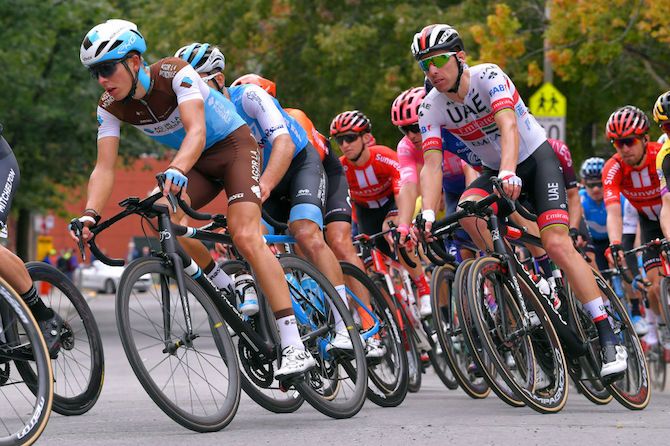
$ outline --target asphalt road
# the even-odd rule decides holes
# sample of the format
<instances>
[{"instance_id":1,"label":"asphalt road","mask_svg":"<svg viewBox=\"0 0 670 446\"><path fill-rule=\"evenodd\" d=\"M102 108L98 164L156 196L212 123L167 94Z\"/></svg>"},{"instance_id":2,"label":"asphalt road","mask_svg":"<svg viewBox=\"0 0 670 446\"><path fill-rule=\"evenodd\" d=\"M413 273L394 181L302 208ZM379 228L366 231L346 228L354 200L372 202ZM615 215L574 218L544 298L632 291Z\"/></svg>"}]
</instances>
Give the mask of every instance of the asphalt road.
<instances>
[{"instance_id":1,"label":"asphalt road","mask_svg":"<svg viewBox=\"0 0 670 446\"><path fill-rule=\"evenodd\" d=\"M76 417L64 417L54 413L38 444L51 445L197 445L214 444L237 445L316 445L365 444L404 445L410 444L433 445L455 444L480 445L542 445L590 443L601 445L643 445L666 444L670 435L670 393L654 392L649 408L640 412L632 412L613 402L606 406L595 406L572 390L567 405L561 413L554 415L540 415L526 408L511 408L492 396L484 400L472 400L460 390L448 391L430 369L425 375L420 392L409 395L403 404L396 408L381 408L368 401L356 417L346 420L331 420L305 404L294 414L277 415L267 412L244 395L234 421L222 431L210 434L199 434L186 430L171 420L154 404L143 390L129 366L119 340L114 318L113 295L99 295L90 300L104 339L106 370L104 387L97 405L87 414Z\"/></svg>"}]
</instances>

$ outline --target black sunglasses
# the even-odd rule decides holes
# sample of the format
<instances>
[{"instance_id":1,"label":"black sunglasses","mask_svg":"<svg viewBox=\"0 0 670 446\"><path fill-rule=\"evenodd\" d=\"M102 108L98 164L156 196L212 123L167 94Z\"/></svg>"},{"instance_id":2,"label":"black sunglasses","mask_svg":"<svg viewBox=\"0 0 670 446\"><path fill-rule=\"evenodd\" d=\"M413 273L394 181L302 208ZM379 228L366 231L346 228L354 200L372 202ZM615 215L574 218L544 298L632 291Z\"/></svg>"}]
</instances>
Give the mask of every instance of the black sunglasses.
<instances>
[{"instance_id":1,"label":"black sunglasses","mask_svg":"<svg viewBox=\"0 0 670 446\"><path fill-rule=\"evenodd\" d=\"M338 145L342 145L344 142L351 143L357 140L360 136L360 134L345 134L343 135L339 135L335 136L335 139Z\"/></svg>"},{"instance_id":2,"label":"black sunglasses","mask_svg":"<svg viewBox=\"0 0 670 446\"><path fill-rule=\"evenodd\" d=\"M88 69L92 77L97 80L101 76L105 78L109 78L114 74L116 70L118 65L121 61L114 61L110 62L104 62L93 66Z\"/></svg>"},{"instance_id":3,"label":"black sunglasses","mask_svg":"<svg viewBox=\"0 0 670 446\"><path fill-rule=\"evenodd\" d=\"M591 189L597 187L598 187L602 188L603 184L602 182L588 182L585 184L587 188Z\"/></svg>"},{"instance_id":4,"label":"black sunglasses","mask_svg":"<svg viewBox=\"0 0 670 446\"><path fill-rule=\"evenodd\" d=\"M405 135L406 135L411 132L417 134L421 133L420 132L420 128L418 123L409 125L402 126L398 126L399 130Z\"/></svg>"}]
</instances>

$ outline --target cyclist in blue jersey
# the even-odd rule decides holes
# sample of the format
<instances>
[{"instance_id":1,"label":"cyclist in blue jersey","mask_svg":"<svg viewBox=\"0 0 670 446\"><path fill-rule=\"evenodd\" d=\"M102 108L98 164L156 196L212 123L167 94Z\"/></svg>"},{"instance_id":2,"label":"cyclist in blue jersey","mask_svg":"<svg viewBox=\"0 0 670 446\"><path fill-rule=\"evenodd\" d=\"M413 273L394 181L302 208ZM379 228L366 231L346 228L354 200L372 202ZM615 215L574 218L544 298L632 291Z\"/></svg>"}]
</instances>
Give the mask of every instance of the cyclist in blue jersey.
<instances>
[{"instance_id":1,"label":"cyclist in blue jersey","mask_svg":"<svg viewBox=\"0 0 670 446\"><path fill-rule=\"evenodd\" d=\"M310 142L305 131L295 119L285 112L277 100L260 87L254 84L232 85L226 89L224 73L225 64L212 61L209 56L217 49L209 44L192 43L178 50L175 55L188 63L207 81L211 88L229 97L239 115L244 119L263 152L262 174L260 178L261 198L265 211L277 221L288 221L290 231L304 255L329 279L346 305L348 304L342 271L334 254L325 241L322 230L326 195L326 179L319 155ZM353 350L347 328L339 314L335 312L336 336L327 348Z\"/></svg>"},{"instance_id":2,"label":"cyclist in blue jersey","mask_svg":"<svg viewBox=\"0 0 670 446\"><path fill-rule=\"evenodd\" d=\"M268 297L277 322L282 348L281 366L275 371L275 377L282 378L301 374L317 365L314 359L305 349L298 330L282 268L263 240L260 228L260 153L247 125L236 112L233 104L220 93L210 89L190 65L179 58L164 58L149 66L141 58L147 47L144 38L133 23L123 20L110 20L94 27L86 34L80 49L81 62L105 90L98 104L98 157L88 185L87 208L79 219L84 225L83 237L87 241L91 236L89 229L97 223L112 191L122 122L129 123L154 139L178 151L165 171L166 182L163 193L182 191L194 209L201 208L213 199L225 188L228 195L228 228L238 250L249 261L257 276L258 283ZM220 269L204 246L196 240L180 237L180 243L195 261L185 269L193 276L200 275L201 267L218 288L230 287L231 279ZM174 222L185 224L186 218L180 209L171 216Z\"/></svg>"},{"instance_id":3,"label":"cyclist in blue jersey","mask_svg":"<svg viewBox=\"0 0 670 446\"><path fill-rule=\"evenodd\" d=\"M602 186L602 172L605 162L603 158L593 157L585 160L580 169L581 184L585 187L579 190L583 219L590 239L586 248L587 254L596 264L599 270L603 270L609 268L605 253L610 244L607 229L607 213L604 201L604 194ZM633 248L637 232L638 218L637 211L622 195L621 200L621 206L623 214L623 231L622 244L626 250ZM626 284L623 284L629 293L631 304L632 320L636 333L640 336L647 334L649 330L648 322L641 316L639 295ZM634 276L637 269L637 262L634 256L626 256L626 263Z\"/></svg>"}]
</instances>

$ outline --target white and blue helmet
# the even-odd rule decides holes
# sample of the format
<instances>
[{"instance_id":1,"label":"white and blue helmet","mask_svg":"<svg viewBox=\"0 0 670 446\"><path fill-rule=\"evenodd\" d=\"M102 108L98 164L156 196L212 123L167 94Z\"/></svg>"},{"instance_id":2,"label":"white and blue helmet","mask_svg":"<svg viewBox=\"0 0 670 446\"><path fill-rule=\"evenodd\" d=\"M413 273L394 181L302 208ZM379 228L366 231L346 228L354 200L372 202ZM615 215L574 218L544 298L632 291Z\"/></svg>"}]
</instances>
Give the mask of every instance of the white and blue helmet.
<instances>
[{"instance_id":1,"label":"white and blue helmet","mask_svg":"<svg viewBox=\"0 0 670 446\"><path fill-rule=\"evenodd\" d=\"M225 57L218 48L207 43L198 43L196 42L181 48L173 55L186 61L199 73L208 74L214 72L223 72L225 69Z\"/></svg>"},{"instance_id":2,"label":"white and blue helmet","mask_svg":"<svg viewBox=\"0 0 670 446\"><path fill-rule=\"evenodd\" d=\"M584 160L580 169L580 175L583 180L592 179L600 179L602 175L602 171L604 167L605 161L603 158L597 157L592 157Z\"/></svg>"},{"instance_id":3,"label":"white and blue helmet","mask_svg":"<svg viewBox=\"0 0 670 446\"><path fill-rule=\"evenodd\" d=\"M105 62L118 61L126 58L131 51L135 51L142 55L146 50L146 41L134 23L125 20L115 19L111 19L103 23L95 26L87 33L80 47L80 60L84 66L89 67Z\"/></svg>"}]
</instances>

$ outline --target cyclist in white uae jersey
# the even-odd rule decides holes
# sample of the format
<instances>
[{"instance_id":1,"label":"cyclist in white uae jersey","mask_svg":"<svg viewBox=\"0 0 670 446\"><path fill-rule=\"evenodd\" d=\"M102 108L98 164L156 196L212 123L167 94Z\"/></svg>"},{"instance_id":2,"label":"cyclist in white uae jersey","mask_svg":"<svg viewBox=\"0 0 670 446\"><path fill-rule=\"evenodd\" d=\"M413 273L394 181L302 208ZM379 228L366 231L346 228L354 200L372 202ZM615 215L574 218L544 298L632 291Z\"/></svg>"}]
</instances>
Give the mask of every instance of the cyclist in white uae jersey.
<instances>
[{"instance_id":1,"label":"cyclist in white uae jersey","mask_svg":"<svg viewBox=\"0 0 670 446\"><path fill-rule=\"evenodd\" d=\"M419 122L423 136L424 164L421 174L424 216L427 230L431 229L440 195L442 148L441 130L443 126L468 146L481 158L484 168L480 177L468 186L461 199L477 200L493 192L490 176L501 178L506 195L514 199L520 197L523 183L527 185L523 191L538 215L538 224L543 245L552 260L565 271L579 299L597 327L601 346L602 362L601 376L613 376L622 373L627 367L627 352L613 332L606 313L602 296L586 262L574 249L568 233L568 216L565 184L558 159L547 141L543 130L529 113L512 82L498 66L489 64L470 68L464 63L465 55L463 43L457 31L447 24L428 25L414 36L411 49L419 65L435 88L423 101L420 111ZM491 239L484 222L475 218L461 219L462 225L481 249L491 246Z\"/></svg>"}]
</instances>

